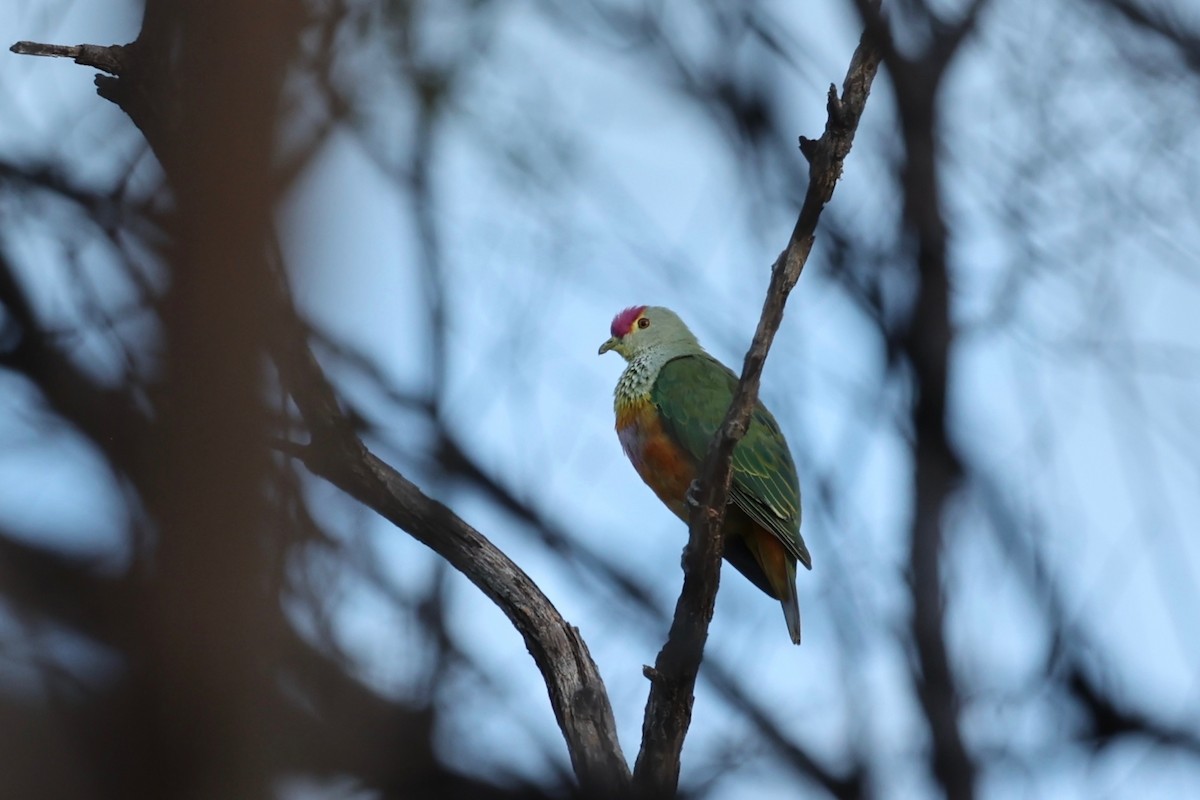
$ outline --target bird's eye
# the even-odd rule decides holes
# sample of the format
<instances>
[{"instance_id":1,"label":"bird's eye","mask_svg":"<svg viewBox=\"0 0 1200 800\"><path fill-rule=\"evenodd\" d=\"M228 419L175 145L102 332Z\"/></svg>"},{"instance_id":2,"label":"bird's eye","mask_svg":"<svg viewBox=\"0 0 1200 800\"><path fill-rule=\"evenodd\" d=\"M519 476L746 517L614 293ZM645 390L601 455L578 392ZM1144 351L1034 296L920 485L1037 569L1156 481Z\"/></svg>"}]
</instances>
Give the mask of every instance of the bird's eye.
<instances>
[{"instance_id":1,"label":"bird's eye","mask_svg":"<svg viewBox=\"0 0 1200 800\"><path fill-rule=\"evenodd\" d=\"M650 324L650 320L642 316L637 322L637 326L642 329L648 328Z\"/></svg>"}]
</instances>

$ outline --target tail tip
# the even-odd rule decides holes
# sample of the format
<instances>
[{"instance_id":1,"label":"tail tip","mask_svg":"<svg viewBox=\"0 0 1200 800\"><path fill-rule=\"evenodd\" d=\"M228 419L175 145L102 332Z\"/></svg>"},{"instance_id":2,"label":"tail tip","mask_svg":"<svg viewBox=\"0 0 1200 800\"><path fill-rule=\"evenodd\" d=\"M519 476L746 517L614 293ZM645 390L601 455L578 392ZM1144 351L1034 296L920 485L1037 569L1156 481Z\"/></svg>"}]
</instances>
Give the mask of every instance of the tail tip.
<instances>
[{"instance_id":1,"label":"tail tip","mask_svg":"<svg viewBox=\"0 0 1200 800\"><path fill-rule=\"evenodd\" d=\"M801 645L801 622L798 604L794 596L789 601L784 600L782 604L789 633L793 644L797 645Z\"/></svg>"}]
</instances>

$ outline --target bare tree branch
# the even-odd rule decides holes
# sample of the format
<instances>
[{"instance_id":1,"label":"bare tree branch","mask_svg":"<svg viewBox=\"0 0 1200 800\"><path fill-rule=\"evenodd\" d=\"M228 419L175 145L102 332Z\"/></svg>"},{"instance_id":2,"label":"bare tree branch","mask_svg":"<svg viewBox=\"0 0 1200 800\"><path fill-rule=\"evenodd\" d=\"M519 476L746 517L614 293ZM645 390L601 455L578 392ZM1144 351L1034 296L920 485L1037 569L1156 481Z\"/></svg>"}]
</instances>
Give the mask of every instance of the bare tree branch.
<instances>
[{"instance_id":1,"label":"bare tree branch","mask_svg":"<svg viewBox=\"0 0 1200 800\"><path fill-rule=\"evenodd\" d=\"M86 44L67 46L26 41L18 41L9 48L11 52L21 55L28 55L72 58L76 64L94 67L113 75L120 75L126 64L124 48L120 46L101 46Z\"/></svg>"},{"instance_id":2,"label":"bare tree branch","mask_svg":"<svg viewBox=\"0 0 1200 800\"><path fill-rule=\"evenodd\" d=\"M414 484L369 452L360 441L337 433L332 441L324 439L333 431L315 428L313 444L291 450L310 469L405 530L439 554L474 583L506 614L520 633L545 679L553 708L583 790L601 796L620 796L628 791L629 772L617 739L614 718L601 678L577 629L567 623L532 580L494 545L445 506L423 494ZM344 425L341 417L332 420L336 428Z\"/></svg>"},{"instance_id":3,"label":"bare tree branch","mask_svg":"<svg viewBox=\"0 0 1200 800\"><path fill-rule=\"evenodd\" d=\"M691 720L694 687L715 604L723 545L721 530L732 473L731 462L734 447L745 433L756 397L762 368L781 319L786 301L808 258L821 212L831 197L854 138L880 59L874 40L864 35L853 55L840 98L831 85L826 129L816 142L802 141L802 148L811 165L809 189L787 246L776 260L759 324L745 360L739 384L725 419L709 447L699 481L692 486L689 540L684 559L685 579L666 644L659 653L654 667L645 669L651 684L643 726L643 739L634 774L635 785L641 793L653 797L673 797L678 784L680 752Z\"/></svg>"}]
</instances>

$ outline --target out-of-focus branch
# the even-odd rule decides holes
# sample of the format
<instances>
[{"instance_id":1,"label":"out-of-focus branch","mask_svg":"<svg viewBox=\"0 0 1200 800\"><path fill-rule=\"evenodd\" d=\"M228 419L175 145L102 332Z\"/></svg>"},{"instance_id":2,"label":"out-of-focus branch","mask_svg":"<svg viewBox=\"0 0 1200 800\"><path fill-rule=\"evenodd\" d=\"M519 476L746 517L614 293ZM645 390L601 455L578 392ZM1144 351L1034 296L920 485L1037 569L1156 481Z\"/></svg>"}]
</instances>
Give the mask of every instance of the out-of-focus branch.
<instances>
[{"instance_id":1,"label":"out-of-focus branch","mask_svg":"<svg viewBox=\"0 0 1200 800\"><path fill-rule=\"evenodd\" d=\"M731 461L734 447L745 433L757 395L760 375L790 292L795 285L811 251L820 214L831 197L850 149L881 57L872 39L864 35L855 51L840 96L831 85L825 131L817 141L802 140L801 148L811 167L808 192L787 246L776 260L760 320L744 362L741 380L721 427L710 444L697 486L693 485L688 544L684 560L685 579L666 644L659 653L654 668L645 670L651 684L643 725L643 739L634 774L635 785L645 796L672 797L678 785L680 752L691 720L694 687L715 604L723 545L721 531L731 478Z\"/></svg>"},{"instance_id":2,"label":"out-of-focus branch","mask_svg":"<svg viewBox=\"0 0 1200 800\"><path fill-rule=\"evenodd\" d=\"M911 628L917 654L911 677L931 732L933 772L948 798L974 797L976 769L959 724L959 699L944 634L944 605L941 562L945 509L962 475L962 464L946 428L949 361L955 335L950 320L950 285L947 230L941 206L938 167L938 134L937 93L950 61L974 25L988 0L974 0L957 25L945 25L928 8L918 12L935 35L923 55L915 59L903 56L891 41L887 21L866 0L855 0L865 25L883 41L881 52L893 86L906 152L902 174L905 220L915 245L919 290L907 322L889 335L911 365L915 386L910 414L914 440L914 509L910 535L909 576L913 607Z\"/></svg>"},{"instance_id":3,"label":"out-of-focus branch","mask_svg":"<svg viewBox=\"0 0 1200 800\"><path fill-rule=\"evenodd\" d=\"M435 550L470 579L503 610L523 637L547 684L552 706L565 738L577 776L584 791L599 797L627 795L631 776L617 739L615 722L603 682L578 631L567 623L533 581L492 543L443 505L429 498L402 475L369 452L353 428L307 344L306 330L296 317L282 279L276 283L274 306L280 315L271 349L282 376L313 435L309 445L281 445L307 466ZM141 56L152 57L143 45L73 48L23 43L13 51L30 54L68 56L117 75L99 87L100 92L132 116L168 172L180 156L171 137L174 115L170 103L155 95Z\"/></svg>"},{"instance_id":4,"label":"out-of-focus branch","mask_svg":"<svg viewBox=\"0 0 1200 800\"><path fill-rule=\"evenodd\" d=\"M529 787L502 789L462 777L440 766L430 750L433 719L429 709L410 709L403 703L376 693L349 674L342 663L283 625L280 653L286 679L256 699L276 728L271 728L271 766L280 772L334 776L353 774L364 786L387 791L389 796L426 795L483 798L532 798L545 796ZM0 584L6 588L5 597L17 612L38 621L64 626L124 654L138 653L136 611L145 598L138 580L129 576L109 576L87 561L18 541L0 532ZM115 691L84 692L63 707L54 728L96 742L96 750L113 752L97 769L104 796L130 796L126 782L145 767L138 762L143 751L128 744L139 728L129 711L137 706L125 697L143 690L143 676L134 675ZM34 706L23 706L24 716L0 712L0 742L20 743L46 719ZM273 606L272 615L283 615L280 606ZM49 796L44 791L20 796ZM65 769L64 778L79 777ZM105 737L120 744L103 744ZM305 702L296 704L297 693Z\"/></svg>"},{"instance_id":5,"label":"out-of-focus branch","mask_svg":"<svg viewBox=\"0 0 1200 800\"><path fill-rule=\"evenodd\" d=\"M47 403L55 412L103 449L114 467L128 474L137 470L141 453L149 439L154 425L139 409L125 387L111 388L103 385L92 378L49 340L40 327L29 298L17 279L15 269L0 254L0 306L9 318L9 325L0 326L0 341L14 342L6 350L0 344L0 366L19 372L39 387ZM5 331L10 326L15 330Z\"/></svg>"},{"instance_id":6,"label":"out-of-focus branch","mask_svg":"<svg viewBox=\"0 0 1200 800\"><path fill-rule=\"evenodd\" d=\"M1154 719L1142 711L1128 708L1113 697L1113 693L1099 686L1095 679L1079 664L1074 664L1067 677L1066 687L1071 696L1083 707L1089 717L1086 734L1102 748L1126 737L1143 737L1164 746L1177 748L1200 756L1200 737L1193 731Z\"/></svg>"},{"instance_id":7,"label":"out-of-focus branch","mask_svg":"<svg viewBox=\"0 0 1200 800\"><path fill-rule=\"evenodd\" d=\"M1152 6L1148 7L1131 0L1106 0L1107 4L1117 12L1133 27L1155 35L1175 49L1178 54L1194 73L1200 74L1200 31L1189 29L1181 19L1170 19L1163 9Z\"/></svg>"},{"instance_id":8,"label":"out-of-focus branch","mask_svg":"<svg viewBox=\"0 0 1200 800\"><path fill-rule=\"evenodd\" d=\"M1089 718L1079 726L1078 739L1099 749L1129 737L1142 737L1163 746L1177 748L1200 756L1200 735L1167 720L1157 719L1147 711L1134 708L1112 686L1097 679L1087 665L1096 648L1076 626L1068 624L1069 615L1060 588L1046 572L1046 568L1032 543L1038 540L1037 531L1015 514L994 478L975 468L970 474L971 488L979 497L994 521L991 527L999 545L1006 553L1029 588L1030 595L1038 600L1048 623L1055 628L1055 641L1049 652L1045 671L1052 683L1080 706Z\"/></svg>"}]
</instances>

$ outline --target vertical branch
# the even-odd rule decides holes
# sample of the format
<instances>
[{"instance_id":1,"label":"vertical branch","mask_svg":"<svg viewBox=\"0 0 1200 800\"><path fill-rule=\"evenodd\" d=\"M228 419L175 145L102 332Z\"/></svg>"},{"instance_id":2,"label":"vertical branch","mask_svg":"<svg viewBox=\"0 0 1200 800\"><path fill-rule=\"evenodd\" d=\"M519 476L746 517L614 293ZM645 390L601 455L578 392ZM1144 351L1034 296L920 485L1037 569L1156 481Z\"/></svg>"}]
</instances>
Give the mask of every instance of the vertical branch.
<instances>
[{"instance_id":1,"label":"vertical branch","mask_svg":"<svg viewBox=\"0 0 1200 800\"><path fill-rule=\"evenodd\" d=\"M131 116L146 133L153 101L177 124L159 125L154 144L173 192L171 284L163 309L165 344L161 385L155 393L157 424L143 496L156 536L146 580L139 583L129 676L137 719L131 750L142 754L147 765L140 789L155 796L223 797L258 796L271 789L273 749L263 746L274 723L263 699L274 688L263 665L275 663L281 620L264 588L264 527L268 518L264 482L270 468L260 374L268 327L262 310L269 286L260 261L274 201L270 171L277 96L293 38L290 12L282 0L258 4L253 12L227 1L156 6L179 36L158 38L150 31L135 45L108 48L20 45L17 52L68 57L118 76L98 79L101 90L130 102ZM153 98L145 85L124 79L139 60L168 50L175 92Z\"/></svg>"},{"instance_id":2,"label":"vertical branch","mask_svg":"<svg viewBox=\"0 0 1200 800\"><path fill-rule=\"evenodd\" d=\"M788 298L810 254L822 209L830 200L853 141L880 59L872 39L863 35L851 61L840 98L835 87L830 87L826 128L819 140L801 139L801 149L810 162L810 178L805 200L786 248L776 260L757 329L744 361L741 379L721 427L710 444L699 479L690 492L689 542L684 556L684 581L666 644L659 653L654 667L644 670L651 683L643 724L643 739L634 772L635 786L646 797L673 797L678 784L680 752L690 724L695 682L715 605L723 547L722 526L732 473L731 463L734 447L745 433L757 396L759 379Z\"/></svg>"},{"instance_id":3,"label":"vertical branch","mask_svg":"<svg viewBox=\"0 0 1200 800\"><path fill-rule=\"evenodd\" d=\"M973 798L975 789L976 766L966 746L959 722L959 698L944 634L944 604L941 557L944 540L944 512L962 474L962 466L946 429L949 360L955 339L950 317L950 283L947 236L940 192L937 97L942 77L988 0L973 0L959 21L950 26L925 9L927 27L938 32L920 59L905 58L893 45L884 18L864 0L855 0L866 26L877 34L895 93L906 152L902 176L905 222L915 242L919 290L906 328L898 333L896 342L912 367L915 384L911 418L914 435L913 517L910 535L909 574L913 604L912 633L918 658L913 674L916 691L931 732L933 773L948 798Z\"/></svg>"},{"instance_id":4,"label":"vertical branch","mask_svg":"<svg viewBox=\"0 0 1200 800\"><path fill-rule=\"evenodd\" d=\"M253 11L227 1L180 3L173 8L180 33L177 96L181 136L167 132L165 169L174 194L172 280L163 313L166 342L160 473L145 499L158 525L155 584L141 617L145 642L146 728L161 759L159 796L252 797L269 791L271 748L263 745L271 724L261 698L273 688L264 666L275 662L279 620L265 591L264 527L268 519L264 481L270 466L262 391L262 369L268 330L263 310L270 286L261 259L275 201L270 169L278 97L285 62L294 41L289 11L282 0L257 3Z\"/></svg>"}]
</instances>

